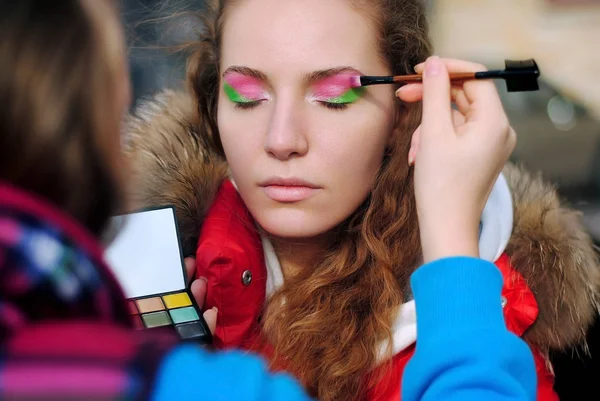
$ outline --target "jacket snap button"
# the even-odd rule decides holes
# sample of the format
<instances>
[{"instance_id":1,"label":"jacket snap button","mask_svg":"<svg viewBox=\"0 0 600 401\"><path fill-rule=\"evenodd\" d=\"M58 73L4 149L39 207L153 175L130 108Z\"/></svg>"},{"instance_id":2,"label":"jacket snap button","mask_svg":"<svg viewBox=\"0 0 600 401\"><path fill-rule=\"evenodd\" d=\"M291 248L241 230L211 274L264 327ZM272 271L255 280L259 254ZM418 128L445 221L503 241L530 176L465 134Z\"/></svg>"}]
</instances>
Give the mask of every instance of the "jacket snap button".
<instances>
[{"instance_id":1,"label":"jacket snap button","mask_svg":"<svg viewBox=\"0 0 600 401\"><path fill-rule=\"evenodd\" d=\"M247 286L251 283L252 279L252 274L250 270L245 270L242 275L242 283L246 286Z\"/></svg>"},{"instance_id":2,"label":"jacket snap button","mask_svg":"<svg viewBox=\"0 0 600 401\"><path fill-rule=\"evenodd\" d=\"M503 309L506 306L507 302L507 301L506 297L502 296L501 299L501 303Z\"/></svg>"}]
</instances>

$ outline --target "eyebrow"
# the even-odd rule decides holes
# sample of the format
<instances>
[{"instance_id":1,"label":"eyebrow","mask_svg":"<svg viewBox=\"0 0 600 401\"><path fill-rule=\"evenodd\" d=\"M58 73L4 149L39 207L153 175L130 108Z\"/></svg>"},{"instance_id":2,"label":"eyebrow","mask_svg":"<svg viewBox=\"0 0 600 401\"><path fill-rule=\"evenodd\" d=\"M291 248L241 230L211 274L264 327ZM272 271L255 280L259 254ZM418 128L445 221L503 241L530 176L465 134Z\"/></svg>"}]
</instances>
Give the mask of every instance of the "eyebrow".
<instances>
[{"instance_id":1,"label":"eyebrow","mask_svg":"<svg viewBox=\"0 0 600 401\"><path fill-rule=\"evenodd\" d=\"M316 82L327 78L341 74L349 74L364 75L359 71L355 68L348 66L343 66L327 69L315 71L305 75L305 80L310 83Z\"/></svg>"},{"instance_id":2,"label":"eyebrow","mask_svg":"<svg viewBox=\"0 0 600 401\"><path fill-rule=\"evenodd\" d=\"M224 76L230 73L236 73L256 78L263 81L267 81L266 75L260 71L248 67L240 66L231 66L224 71L222 75Z\"/></svg>"},{"instance_id":3,"label":"eyebrow","mask_svg":"<svg viewBox=\"0 0 600 401\"><path fill-rule=\"evenodd\" d=\"M332 68L314 71L304 75L304 80L309 83L313 83L333 76L345 73L360 75L358 76L364 75L358 69L348 66L341 66ZM258 70L243 66L231 66L224 71L223 76L229 73L237 73L255 78L264 81L268 81L266 74Z\"/></svg>"}]
</instances>

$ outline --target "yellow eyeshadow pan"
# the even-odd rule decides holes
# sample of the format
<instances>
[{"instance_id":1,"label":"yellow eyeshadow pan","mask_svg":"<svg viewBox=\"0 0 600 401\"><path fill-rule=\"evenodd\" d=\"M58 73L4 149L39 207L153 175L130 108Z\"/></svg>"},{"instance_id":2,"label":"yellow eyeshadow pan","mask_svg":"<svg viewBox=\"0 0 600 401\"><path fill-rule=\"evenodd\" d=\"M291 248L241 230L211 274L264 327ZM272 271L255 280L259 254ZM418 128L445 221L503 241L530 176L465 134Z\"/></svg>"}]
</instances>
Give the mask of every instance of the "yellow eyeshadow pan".
<instances>
[{"instance_id":1,"label":"yellow eyeshadow pan","mask_svg":"<svg viewBox=\"0 0 600 401\"><path fill-rule=\"evenodd\" d=\"M192 304L191 300L187 293L179 293L163 296L164 304L170 309L191 306Z\"/></svg>"}]
</instances>

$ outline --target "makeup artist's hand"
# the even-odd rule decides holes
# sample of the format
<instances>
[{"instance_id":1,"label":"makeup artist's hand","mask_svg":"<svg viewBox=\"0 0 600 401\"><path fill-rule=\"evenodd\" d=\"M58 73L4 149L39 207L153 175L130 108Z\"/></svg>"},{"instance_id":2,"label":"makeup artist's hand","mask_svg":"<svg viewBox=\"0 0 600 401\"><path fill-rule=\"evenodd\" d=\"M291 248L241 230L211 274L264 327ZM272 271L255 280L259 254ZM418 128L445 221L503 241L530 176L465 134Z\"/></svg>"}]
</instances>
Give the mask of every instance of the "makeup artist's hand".
<instances>
[{"instance_id":1,"label":"makeup artist's hand","mask_svg":"<svg viewBox=\"0 0 600 401\"><path fill-rule=\"evenodd\" d=\"M423 101L423 114L421 124L413 136L408 158L409 164L414 164L415 193L425 262L449 256L478 256L478 230L481 214L494 184L516 143L516 135L510 126L494 83L488 80L473 80L451 85L448 72L475 72L485 70L484 66L460 60L429 58L427 62L414 67L418 73L424 72L423 83L406 85L397 91L397 97L406 102ZM453 102L458 110L451 110Z\"/></svg>"},{"instance_id":2,"label":"makeup artist's hand","mask_svg":"<svg viewBox=\"0 0 600 401\"><path fill-rule=\"evenodd\" d=\"M207 291L207 282L205 278L194 279L196 266L194 258L189 257L184 259L188 282L191 282L191 292L199 307L202 311L205 300ZM204 311L203 316L213 335L216 327L217 316L218 310L215 308Z\"/></svg>"}]
</instances>

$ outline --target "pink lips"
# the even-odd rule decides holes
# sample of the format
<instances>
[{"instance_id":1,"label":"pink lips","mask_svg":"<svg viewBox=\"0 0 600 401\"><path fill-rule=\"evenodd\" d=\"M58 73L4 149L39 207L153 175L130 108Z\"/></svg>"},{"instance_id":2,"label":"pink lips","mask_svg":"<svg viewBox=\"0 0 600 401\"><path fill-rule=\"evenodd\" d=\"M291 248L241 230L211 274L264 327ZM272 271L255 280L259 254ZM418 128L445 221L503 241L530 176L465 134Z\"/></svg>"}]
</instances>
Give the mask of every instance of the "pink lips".
<instances>
[{"instance_id":1,"label":"pink lips","mask_svg":"<svg viewBox=\"0 0 600 401\"><path fill-rule=\"evenodd\" d=\"M263 189L266 195L274 201L285 203L290 203L297 202L308 199L320 191L322 188L304 180L296 179L271 178L259 184Z\"/></svg>"}]
</instances>

